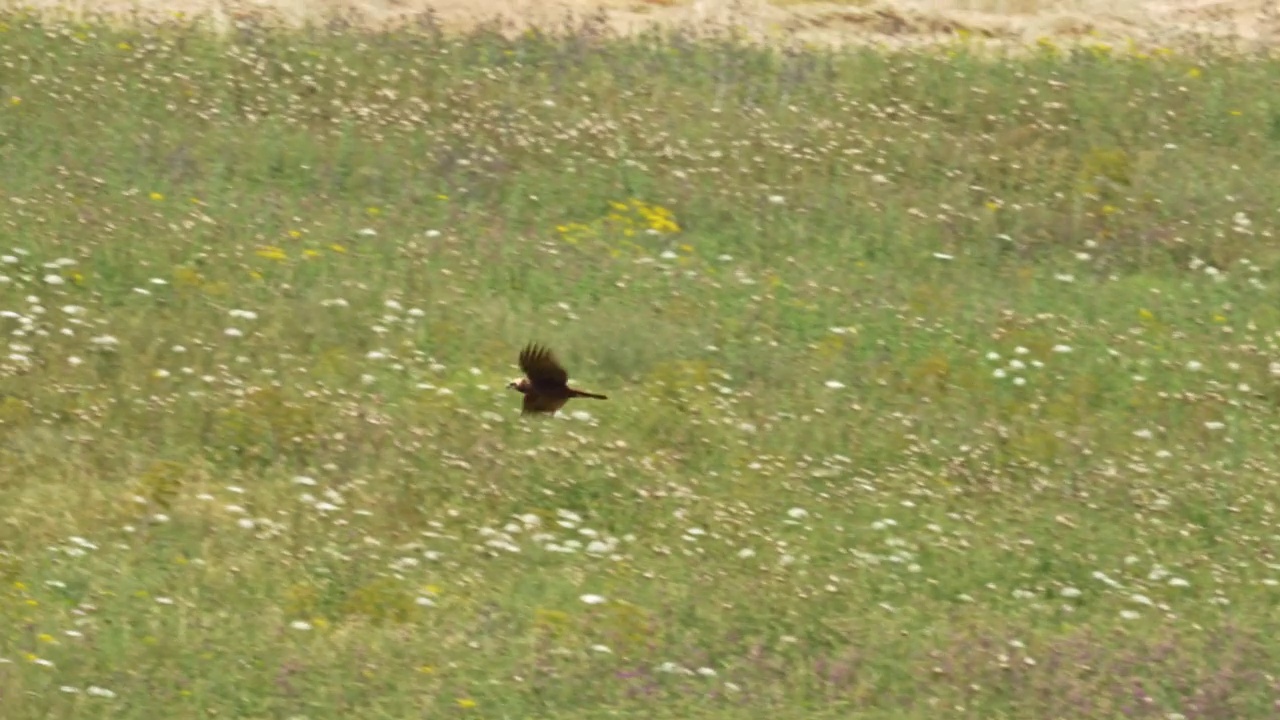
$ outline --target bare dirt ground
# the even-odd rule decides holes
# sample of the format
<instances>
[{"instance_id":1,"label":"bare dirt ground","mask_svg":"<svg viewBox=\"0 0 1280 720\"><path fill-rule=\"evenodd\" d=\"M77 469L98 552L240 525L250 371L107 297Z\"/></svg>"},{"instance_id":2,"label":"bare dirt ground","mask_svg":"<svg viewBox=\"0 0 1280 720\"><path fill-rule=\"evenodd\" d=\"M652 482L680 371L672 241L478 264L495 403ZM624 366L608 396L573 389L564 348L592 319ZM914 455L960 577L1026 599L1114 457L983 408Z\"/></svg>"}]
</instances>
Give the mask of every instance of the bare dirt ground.
<instances>
[{"instance_id":1,"label":"bare dirt ground","mask_svg":"<svg viewBox=\"0 0 1280 720\"><path fill-rule=\"evenodd\" d=\"M828 3L803 0L0 0L0 6L20 6L76 15L87 13L137 18L203 15L222 28L247 15L267 15L292 24L339 15L373 26L386 26L431 11L446 30L463 30L500 16L512 32L531 26L550 28L564 27L568 15L581 19L598 14L601 22L620 33L636 32L654 24L715 30L733 27L752 39L790 43L841 44L867 42L895 45L926 43L952 38L960 31L976 42L998 45L1025 45L1042 38L1111 43L1136 42L1145 47L1213 41L1252 51L1280 47L1280 0L837 0Z\"/></svg>"}]
</instances>

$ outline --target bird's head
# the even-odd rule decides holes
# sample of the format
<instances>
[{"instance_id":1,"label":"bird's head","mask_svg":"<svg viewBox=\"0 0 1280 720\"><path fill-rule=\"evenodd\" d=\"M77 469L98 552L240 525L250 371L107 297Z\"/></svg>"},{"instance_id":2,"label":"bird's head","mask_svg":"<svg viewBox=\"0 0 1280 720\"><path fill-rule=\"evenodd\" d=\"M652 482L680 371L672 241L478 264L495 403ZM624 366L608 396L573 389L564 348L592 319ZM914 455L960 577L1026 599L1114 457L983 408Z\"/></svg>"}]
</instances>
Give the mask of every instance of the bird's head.
<instances>
[{"instance_id":1,"label":"bird's head","mask_svg":"<svg viewBox=\"0 0 1280 720\"><path fill-rule=\"evenodd\" d=\"M509 382L507 386L508 389L513 389L524 394L527 390L529 385L527 378L520 378L520 379Z\"/></svg>"}]
</instances>

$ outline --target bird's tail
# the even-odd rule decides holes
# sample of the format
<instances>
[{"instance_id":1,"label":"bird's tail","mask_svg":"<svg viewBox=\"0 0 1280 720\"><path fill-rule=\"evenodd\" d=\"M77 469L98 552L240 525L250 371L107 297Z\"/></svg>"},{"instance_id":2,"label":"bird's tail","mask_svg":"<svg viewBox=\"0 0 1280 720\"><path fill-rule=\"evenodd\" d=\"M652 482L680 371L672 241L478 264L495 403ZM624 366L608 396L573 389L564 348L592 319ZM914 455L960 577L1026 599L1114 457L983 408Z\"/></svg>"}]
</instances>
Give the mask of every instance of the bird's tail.
<instances>
[{"instance_id":1,"label":"bird's tail","mask_svg":"<svg viewBox=\"0 0 1280 720\"><path fill-rule=\"evenodd\" d=\"M604 400L609 399L604 395L591 393L574 389L572 391L572 397L580 397Z\"/></svg>"}]
</instances>

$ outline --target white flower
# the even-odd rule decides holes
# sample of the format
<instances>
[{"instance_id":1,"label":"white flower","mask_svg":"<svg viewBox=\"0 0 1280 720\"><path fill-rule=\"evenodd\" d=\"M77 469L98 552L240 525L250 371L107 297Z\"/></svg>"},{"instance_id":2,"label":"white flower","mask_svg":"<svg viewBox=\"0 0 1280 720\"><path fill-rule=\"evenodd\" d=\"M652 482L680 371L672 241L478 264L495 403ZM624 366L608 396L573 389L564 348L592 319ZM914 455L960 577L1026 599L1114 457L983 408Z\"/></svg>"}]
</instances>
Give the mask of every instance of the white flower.
<instances>
[{"instance_id":1,"label":"white flower","mask_svg":"<svg viewBox=\"0 0 1280 720\"><path fill-rule=\"evenodd\" d=\"M113 348L119 346L119 340L113 336L109 335L101 335L91 339L91 343L97 346L105 348Z\"/></svg>"},{"instance_id":2,"label":"white flower","mask_svg":"<svg viewBox=\"0 0 1280 720\"><path fill-rule=\"evenodd\" d=\"M841 389L845 387L845 384L837 380L829 380L824 383L827 388L835 390L836 389Z\"/></svg>"},{"instance_id":3,"label":"white flower","mask_svg":"<svg viewBox=\"0 0 1280 720\"><path fill-rule=\"evenodd\" d=\"M49 274L44 276L43 280L46 284L53 285L61 285L66 283L65 279L59 275Z\"/></svg>"},{"instance_id":4,"label":"white flower","mask_svg":"<svg viewBox=\"0 0 1280 720\"><path fill-rule=\"evenodd\" d=\"M108 689L97 686L91 686L86 689L87 694L92 696L110 699L116 697L116 693Z\"/></svg>"},{"instance_id":5,"label":"white flower","mask_svg":"<svg viewBox=\"0 0 1280 720\"><path fill-rule=\"evenodd\" d=\"M1195 372L1199 371L1203 368L1203 364L1201 362L1192 360L1186 363L1186 369L1190 371Z\"/></svg>"},{"instance_id":6,"label":"white flower","mask_svg":"<svg viewBox=\"0 0 1280 720\"><path fill-rule=\"evenodd\" d=\"M1058 344L1060 345L1055 345L1052 349L1053 352L1062 354L1071 353L1073 349L1069 346L1064 344Z\"/></svg>"},{"instance_id":7,"label":"white flower","mask_svg":"<svg viewBox=\"0 0 1280 720\"><path fill-rule=\"evenodd\" d=\"M793 507L787 511L788 516L794 519L799 520L807 518L809 514L807 510L799 507Z\"/></svg>"},{"instance_id":8,"label":"white flower","mask_svg":"<svg viewBox=\"0 0 1280 720\"><path fill-rule=\"evenodd\" d=\"M785 198L781 195L770 195L767 199L770 204L780 205L785 203Z\"/></svg>"},{"instance_id":9,"label":"white flower","mask_svg":"<svg viewBox=\"0 0 1280 720\"><path fill-rule=\"evenodd\" d=\"M607 601L605 597L597 594L585 594L579 597L581 601L589 605L597 605L605 603Z\"/></svg>"},{"instance_id":10,"label":"white flower","mask_svg":"<svg viewBox=\"0 0 1280 720\"><path fill-rule=\"evenodd\" d=\"M290 623L290 627L295 630L304 631L308 631L312 629L312 624L303 620L295 620Z\"/></svg>"},{"instance_id":11,"label":"white flower","mask_svg":"<svg viewBox=\"0 0 1280 720\"><path fill-rule=\"evenodd\" d=\"M229 327L224 330L224 335L228 337L235 338L239 338L243 336L243 331L233 327Z\"/></svg>"}]
</instances>

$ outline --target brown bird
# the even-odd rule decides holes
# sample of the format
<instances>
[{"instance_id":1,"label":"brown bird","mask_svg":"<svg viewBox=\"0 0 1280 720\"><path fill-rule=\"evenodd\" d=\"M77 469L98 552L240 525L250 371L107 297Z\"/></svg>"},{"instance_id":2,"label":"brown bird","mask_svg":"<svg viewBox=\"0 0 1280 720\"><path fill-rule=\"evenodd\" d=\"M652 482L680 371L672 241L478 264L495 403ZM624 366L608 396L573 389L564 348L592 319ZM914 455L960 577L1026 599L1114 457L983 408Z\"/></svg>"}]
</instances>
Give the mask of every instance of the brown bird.
<instances>
[{"instance_id":1,"label":"brown bird","mask_svg":"<svg viewBox=\"0 0 1280 720\"><path fill-rule=\"evenodd\" d=\"M567 386L568 374L549 349L530 343L519 354L519 364L526 377L508 384L508 388L514 389L523 394L522 414L549 413L553 415L572 398L582 397L605 400L607 396L578 390Z\"/></svg>"}]
</instances>

